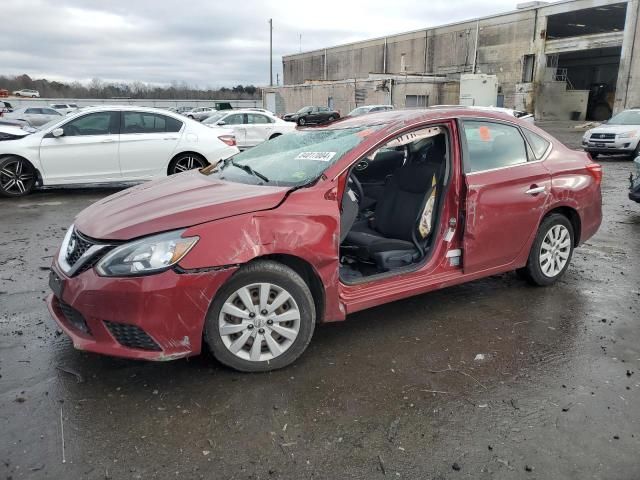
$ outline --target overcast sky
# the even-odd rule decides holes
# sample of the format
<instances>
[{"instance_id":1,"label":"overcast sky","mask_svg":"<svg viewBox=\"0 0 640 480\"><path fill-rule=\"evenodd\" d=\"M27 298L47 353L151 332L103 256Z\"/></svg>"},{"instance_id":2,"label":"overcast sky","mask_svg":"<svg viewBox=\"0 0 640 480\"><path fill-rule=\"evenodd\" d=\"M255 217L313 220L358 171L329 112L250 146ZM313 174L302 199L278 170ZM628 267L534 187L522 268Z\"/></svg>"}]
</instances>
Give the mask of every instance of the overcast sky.
<instances>
[{"instance_id":1,"label":"overcast sky","mask_svg":"<svg viewBox=\"0 0 640 480\"><path fill-rule=\"evenodd\" d=\"M365 1L333 0L310 1L300 0L184 0L180 1L156 0L1 0L0 55L0 74L28 74L34 78L87 81L95 77L108 81L141 81L155 83L185 82L202 87L232 86L238 84L265 85L269 79L268 55L269 41L268 19L272 17L274 22L274 73L281 73L281 55L299 52L301 33L303 51L442 24L515 9L518 0L369 0Z\"/></svg>"}]
</instances>

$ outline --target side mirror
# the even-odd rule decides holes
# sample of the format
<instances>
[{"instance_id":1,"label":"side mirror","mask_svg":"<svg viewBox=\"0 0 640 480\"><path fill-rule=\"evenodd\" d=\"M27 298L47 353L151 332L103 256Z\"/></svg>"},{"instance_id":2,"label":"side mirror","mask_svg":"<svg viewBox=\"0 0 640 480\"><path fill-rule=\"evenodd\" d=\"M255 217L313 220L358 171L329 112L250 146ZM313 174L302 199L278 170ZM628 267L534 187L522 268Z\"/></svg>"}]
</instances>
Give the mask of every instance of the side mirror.
<instances>
[{"instance_id":1,"label":"side mirror","mask_svg":"<svg viewBox=\"0 0 640 480\"><path fill-rule=\"evenodd\" d=\"M221 126L226 125L226 122L222 120L218 122L217 125Z\"/></svg>"},{"instance_id":2,"label":"side mirror","mask_svg":"<svg viewBox=\"0 0 640 480\"><path fill-rule=\"evenodd\" d=\"M56 138L60 137L64 135L64 129L62 128L56 128L51 132L52 136Z\"/></svg>"}]
</instances>

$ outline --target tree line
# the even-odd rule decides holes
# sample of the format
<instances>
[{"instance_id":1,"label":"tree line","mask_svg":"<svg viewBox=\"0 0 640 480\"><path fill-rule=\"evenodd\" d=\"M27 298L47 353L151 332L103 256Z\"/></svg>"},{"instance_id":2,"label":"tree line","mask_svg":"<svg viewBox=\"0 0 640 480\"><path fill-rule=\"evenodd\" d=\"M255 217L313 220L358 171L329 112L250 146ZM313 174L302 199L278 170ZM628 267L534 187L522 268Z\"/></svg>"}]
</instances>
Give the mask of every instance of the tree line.
<instances>
[{"instance_id":1,"label":"tree line","mask_svg":"<svg viewBox=\"0 0 640 480\"><path fill-rule=\"evenodd\" d=\"M224 87L217 89L201 89L190 85L185 82L173 82L167 86L144 83L139 81L133 82L106 82L96 78L92 79L87 85L77 81L70 83L40 79L32 79L29 75L24 74L13 77L0 75L0 89L5 89L11 92L22 89L34 89L40 92L41 97L50 98L91 98L102 99L121 98L144 99L189 99L196 100L219 99L255 99L259 98L260 93L258 88L252 85L238 85L230 88Z\"/></svg>"}]
</instances>

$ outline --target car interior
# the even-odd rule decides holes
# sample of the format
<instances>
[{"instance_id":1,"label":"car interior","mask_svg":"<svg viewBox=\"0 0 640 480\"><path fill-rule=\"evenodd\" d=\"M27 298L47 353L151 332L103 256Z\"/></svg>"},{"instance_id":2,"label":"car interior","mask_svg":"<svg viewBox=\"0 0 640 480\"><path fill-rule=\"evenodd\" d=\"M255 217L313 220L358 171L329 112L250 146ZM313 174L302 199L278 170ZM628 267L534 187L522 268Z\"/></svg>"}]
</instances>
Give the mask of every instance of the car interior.
<instances>
[{"instance_id":1,"label":"car interior","mask_svg":"<svg viewBox=\"0 0 640 480\"><path fill-rule=\"evenodd\" d=\"M343 281L351 283L373 276L407 269L425 259L430 251L435 235L434 225L437 220L440 202L448 174L448 136L445 128L437 126L420 129L397 137L364 157L351 169L342 201L340 245L340 276Z\"/></svg>"}]
</instances>

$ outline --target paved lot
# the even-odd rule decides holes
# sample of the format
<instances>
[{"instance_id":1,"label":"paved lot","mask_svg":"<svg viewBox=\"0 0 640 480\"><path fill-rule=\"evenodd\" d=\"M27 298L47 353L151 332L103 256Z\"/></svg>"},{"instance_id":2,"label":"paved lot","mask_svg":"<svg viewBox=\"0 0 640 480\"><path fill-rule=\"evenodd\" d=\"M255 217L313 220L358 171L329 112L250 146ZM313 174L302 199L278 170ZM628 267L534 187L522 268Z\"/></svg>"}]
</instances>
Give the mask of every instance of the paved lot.
<instances>
[{"instance_id":1,"label":"paved lot","mask_svg":"<svg viewBox=\"0 0 640 480\"><path fill-rule=\"evenodd\" d=\"M68 224L79 210L114 190L46 190L20 200L0 200L0 478L26 478L227 478L250 479L282 478L541 479L640 479L640 206L627 200L628 159L603 159L605 221L598 234L577 251L568 274L555 288L531 288L509 273L351 315L345 323L318 328L309 349L293 367L270 374L239 374L222 367L209 356L162 364L118 360L74 351L65 335L59 335L45 308L48 266ZM546 124L547 128L571 145L577 145L582 134L563 124ZM66 464L62 456L61 414L63 419Z\"/></svg>"}]
</instances>

